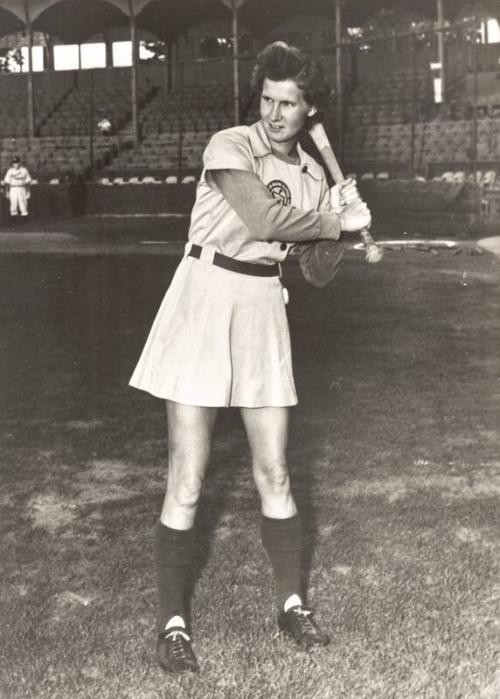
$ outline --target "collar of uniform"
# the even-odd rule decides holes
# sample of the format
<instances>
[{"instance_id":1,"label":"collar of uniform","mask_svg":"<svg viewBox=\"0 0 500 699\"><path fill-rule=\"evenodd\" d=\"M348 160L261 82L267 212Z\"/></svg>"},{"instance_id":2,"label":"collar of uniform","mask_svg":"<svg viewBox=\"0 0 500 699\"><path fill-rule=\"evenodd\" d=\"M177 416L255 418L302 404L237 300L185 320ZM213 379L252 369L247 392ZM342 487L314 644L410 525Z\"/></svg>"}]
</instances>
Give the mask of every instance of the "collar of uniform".
<instances>
[{"instance_id":1,"label":"collar of uniform","mask_svg":"<svg viewBox=\"0 0 500 699\"><path fill-rule=\"evenodd\" d=\"M259 121L249 127L249 140L252 151L255 157L263 157L273 153L269 141L269 140L261 121ZM297 143L297 150L299 157L299 165L303 166L307 166L307 173L316 179L321 180L323 176L322 170L318 163L304 151L299 143Z\"/></svg>"}]
</instances>

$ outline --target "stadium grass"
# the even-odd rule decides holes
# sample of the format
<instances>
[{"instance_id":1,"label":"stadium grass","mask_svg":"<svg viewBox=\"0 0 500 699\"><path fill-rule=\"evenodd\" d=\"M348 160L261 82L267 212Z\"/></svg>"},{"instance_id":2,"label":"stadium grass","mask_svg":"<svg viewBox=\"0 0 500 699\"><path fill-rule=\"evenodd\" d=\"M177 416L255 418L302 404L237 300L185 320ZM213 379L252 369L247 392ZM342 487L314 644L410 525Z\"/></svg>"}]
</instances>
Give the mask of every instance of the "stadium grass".
<instances>
[{"instance_id":1,"label":"stadium grass","mask_svg":"<svg viewBox=\"0 0 500 699\"><path fill-rule=\"evenodd\" d=\"M192 616L195 648L202 666L200 675L172 678L163 674L153 659L155 595L151 532L162 502L165 472L164 413L162 403L126 387L126 380L174 261L128 258L105 262L110 284L91 302L83 293L86 283L107 278L98 259L56 260L10 256L0 258L2 276L3 380L1 455L2 552L0 696L8 698L253 698L492 698L500 695L498 663L499 426L499 263L492 257L388 253L382 265L368 268L351 252L336 282L322 292L305 287L293 265L288 273L292 299L289 309L301 406L293 411L289 456L295 492L307 531L309 597L323 626L332 632L332 645L307 654L298 651L276 634L272 579L259 539L259 505L250 474L248 449L237 412L223 412L218 420L214 451L200 510ZM146 270L154 278L138 298L138 285ZM130 281L126 294L119 282ZM98 325L94 335L86 325Z\"/></svg>"}]
</instances>

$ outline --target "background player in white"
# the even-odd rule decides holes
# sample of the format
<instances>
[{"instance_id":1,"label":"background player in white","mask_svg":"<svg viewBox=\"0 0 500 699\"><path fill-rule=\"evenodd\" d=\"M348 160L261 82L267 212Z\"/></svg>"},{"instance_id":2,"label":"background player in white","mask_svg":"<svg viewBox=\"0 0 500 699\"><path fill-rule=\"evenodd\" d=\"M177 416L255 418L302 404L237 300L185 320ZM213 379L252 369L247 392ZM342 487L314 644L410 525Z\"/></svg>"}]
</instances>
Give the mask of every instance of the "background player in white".
<instances>
[{"instance_id":1,"label":"background player in white","mask_svg":"<svg viewBox=\"0 0 500 699\"><path fill-rule=\"evenodd\" d=\"M5 188L5 192L10 202L10 213L12 217L16 217L19 213L22 217L28 216L28 200L30 196L30 184L32 180L29 172L26 167L22 165L18 156L14 156L11 166L7 171L1 185Z\"/></svg>"},{"instance_id":2,"label":"background player in white","mask_svg":"<svg viewBox=\"0 0 500 699\"><path fill-rule=\"evenodd\" d=\"M313 244L320 239L338 240L343 230L353 232L370 225L370 214L352 183L329 190L322 168L299 147L298 138L308 119L324 106L330 91L320 62L280 42L268 46L258 57L252 83L260 99L261 120L252 126L240 126L214 134L204 153L204 168L197 190L186 251L159 310L130 384L166 400L169 456L166 498L155 532L159 601L157 655L160 666L171 673L198 670L187 625L187 593L193 550L195 517L209 456L212 435L218 407L239 407L251 449L253 474L262 505L262 542L274 569L279 629L303 647L329 642L306 606L301 577L302 528L291 488L286 459L289 407L297 403L292 368L289 333L279 266L295 243Z\"/></svg>"}]
</instances>

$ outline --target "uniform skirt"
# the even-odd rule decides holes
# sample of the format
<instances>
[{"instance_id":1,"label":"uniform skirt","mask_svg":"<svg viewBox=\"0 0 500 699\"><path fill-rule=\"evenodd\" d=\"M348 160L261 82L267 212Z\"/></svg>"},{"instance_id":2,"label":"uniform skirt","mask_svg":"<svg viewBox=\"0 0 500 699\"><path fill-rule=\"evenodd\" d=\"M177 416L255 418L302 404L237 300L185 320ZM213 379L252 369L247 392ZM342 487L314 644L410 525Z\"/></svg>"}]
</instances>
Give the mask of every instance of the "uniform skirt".
<instances>
[{"instance_id":1,"label":"uniform skirt","mask_svg":"<svg viewBox=\"0 0 500 699\"><path fill-rule=\"evenodd\" d=\"M281 283L278 277L256 277L222 269L204 260L185 256L180 264L158 312L129 385L158 397L190 405L213 407L246 407L289 406L297 403L292 367L290 337Z\"/></svg>"}]
</instances>

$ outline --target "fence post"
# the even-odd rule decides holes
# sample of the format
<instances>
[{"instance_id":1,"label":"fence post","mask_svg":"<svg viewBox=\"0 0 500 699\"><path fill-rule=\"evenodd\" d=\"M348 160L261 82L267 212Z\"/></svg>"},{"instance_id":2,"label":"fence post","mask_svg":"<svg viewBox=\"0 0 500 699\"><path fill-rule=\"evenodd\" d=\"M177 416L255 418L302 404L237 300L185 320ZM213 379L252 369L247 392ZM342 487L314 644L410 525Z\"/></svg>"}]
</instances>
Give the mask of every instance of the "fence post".
<instances>
[{"instance_id":1,"label":"fence post","mask_svg":"<svg viewBox=\"0 0 500 699\"><path fill-rule=\"evenodd\" d=\"M182 174L183 170L182 165L182 159L183 149L182 145L184 126L183 118L184 100L184 62L179 63L180 92L179 119L178 148L178 182L181 183Z\"/></svg>"},{"instance_id":2,"label":"fence post","mask_svg":"<svg viewBox=\"0 0 500 699\"><path fill-rule=\"evenodd\" d=\"M238 35L239 31L238 14L238 9L235 0L232 0L232 30L233 38L232 42L233 46L233 82L234 104L234 119L235 125L239 125L241 117L240 112L240 91L239 68L239 39Z\"/></svg>"},{"instance_id":3,"label":"fence post","mask_svg":"<svg viewBox=\"0 0 500 699\"><path fill-rule=\"evenodd\" d=\"M337 138L339 151L343 157L344 152L343 115L343 90L342 77L343 73L342 68L342 27L341 0L336 0L335 5L335 32L336 54L336 89L337 93L336 97L337 111Z\"/></svg>"},{"instance_id":4,"label":"fence post","mask_svg":"<svg viewBox=\"0 0 500 699\"><path fill-rule=\"evenodd\" d=\"M94 168L94 98L94 69L89 71L90 75L90 89L89 112L89 180L93 180Z\"/></svg>"},{"instance_id":5,"label":"fence post","mask_svg":"<svg viewBox=\"0 0 500 699\"><path fill-rule=\"evenodd\" d=\"M28 64L27 87L28 111L28 134L31 140L34 136L35 132L34 119L34 106L33 73L32 48L33 48L33 35L29 3L25 0L24 5L26 23L28 52Z\"/></svg>"},{"instance_id":6,"label":"fence post","mask_svg":"<svg viewBox=\"0 0 500 699\"><path fill-rule=\"evenodd\" d=\"M472 130L472 141L471 145L472 165L472 172L475 183L477 177L477 169L478 165L477 160L477 144L478 126L477 122L478 102L478 47L477 43L478 33L478 24L477 17L474 17L473 24L473 99Z\"/></svg>"},{"instance_id":7,"label":"fence post","mask_svg":"<svg viewBox=\"0 0 500 699\"><path fill-rule=\"evenodd\" d=\"M129 0L130 26L130 34L132 54L131 73L131 100L132 122L132 133L134 144L137 145L139 139L138 120L137 89L137 31L133 0Z\"/></svg>"},{"instance_id":8,"label":"fence post","mask_svg":"<svg viewBox=\"0 0 500 699\"><path fill-rule=\"evenodd\" d=\"M446 103L447 73L446 75L445 56L444 29L444 19L443 0L437 0L437 14L438 30L437 34L438 52L438 61L440 65L441 91L442 99L442 103Z\"/></svg>"},{"instance_id":9,"label":"fence post","mask_svg":"<svg viewBox=\"0 0 500 699\"><path fill-rule=\"evenodd\" d=\"M410 65L411 95L411 157L411 172L413 179L416 173L415 142L415 128L417 104L417 96L416 89L417 85L416 76L415 37L413 34L409 34L409 41Z\"/></svg>"}]
</instances>

